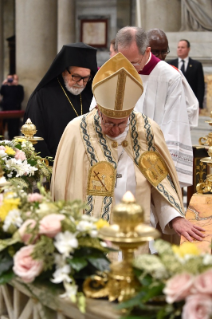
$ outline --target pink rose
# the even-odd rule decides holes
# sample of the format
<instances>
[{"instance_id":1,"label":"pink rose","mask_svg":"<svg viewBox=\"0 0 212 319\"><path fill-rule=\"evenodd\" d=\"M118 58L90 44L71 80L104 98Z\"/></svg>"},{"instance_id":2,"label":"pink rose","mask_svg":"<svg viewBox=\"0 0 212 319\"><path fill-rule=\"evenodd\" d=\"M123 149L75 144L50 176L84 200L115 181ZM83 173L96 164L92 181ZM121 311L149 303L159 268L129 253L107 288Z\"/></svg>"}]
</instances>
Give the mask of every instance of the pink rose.
<instances>
[{"instance_id":1,"label":"pink rose","mask_svg":"<svg viewBox=\"0 0 212 319\"><path fill-rule=\"evenodd\" d=\"M23 161L26 160L26 156L24 152L20 150L17 150L15 155L15 159L19 160L17 159L19 159Z\"/></svg>"},{"instance_id":2,"label":"pink rose","mask_svg":"<svg viewBox=\"0 0 212 319\"><path fill-rule=\"evenodd\" d=\"M42 202L43 198L43 196L38 193L31 193L33 194L28 194L28 201L31 202Z\"/></svg>"},{"instance_id":3,"label":"pink rose","mask_svg":"<svg viewBox=\"0 0 212 319\"><path fill-rule=\"evenodd\" d=\"M22 279L25 283L29 283L33 281L41 272L43 268L43 261L39 260L34 260L31 256L34 248L33 244L28 246L22 247L14 256L14 264L13 269L14 273Z\"/></svg>"},{"instance_id":4,"label":"pink rose","mask_svg":"<svg viewBox=\"0 0 212 319\"><path fill-rule=\"evenodd\" d=\"M4 197L3 194L0 194L0 207L3 203L3 201Z\"/></svg>"},{"instance_id":5,"label":"pink rose","mask_svg":"<svg viewBox=\"0 0 212 319\"><path fill-rule=\"evenodd\" d=\"M39 230L39 234L44 234L49 237L52 238L56 236L60 231L61 233L61 220L65 219L64 215L58 214L51 214L46 216L40 221Z\"/></svg>"},{"instance_id":6,"label":"pink rose","mask_svg":"<svg viewBox=\"0 0 212 319\"><path fill-rule=\"evenodd\" d=\"M186 302L183 308L182 317L182 319L210 319L212 314L212 301L211 296L202 294L194 294L196 295L191 295L186 298Z\"/></svg>"},{"instance_id":7,"label":"pink rose","mask_svg":"<svg viewBox=\"0 0 212 319\"><path fill-rule=\"evenodd\" d=\"M193 278L190 274L186 273L182 273L173 277L169 280L167 282L165 287L163 291L166 295L166 300L168 303L172 303L176 301L179 301L184 299L190 294L194 279Z\"/></svg>"},{"instance_id":8,"label":"pink rose","mask_svg":"<svg viewBox=\"0 0 212 319\"><path fill-rule=\"evenodd\" d=\"M201 274L197 276L196 277L194 281L194 292L196 293L211 294L212 296L212 271L211 269L207 271L206 271Z\"/></svg>"},{"instance_id":9,"label":"pink rose","mask_svg":"<svg viewBox=\"0 0 212 319\"><path fill-rule=\"evenodd\" d=\"M0 150L5 150L6 148L4 146L0 146Z\"/></svg>"},{"instance_id":10,"label":"pink rose","mask_svg":"<svg viewBox=\"0 0 212 319\"><path fill-rule=\"evenodd\" d=\"M25 221L18 230L21 237L21 239L25 244L29 243L30 238L31 240L32 235L31 233L27 233L27 228L33 229L34 228L36 224L35 220L31 219L29 219ZM34 242L36 241L38 237L36 238L35 238Z\"/></svg>"}]
</instances>

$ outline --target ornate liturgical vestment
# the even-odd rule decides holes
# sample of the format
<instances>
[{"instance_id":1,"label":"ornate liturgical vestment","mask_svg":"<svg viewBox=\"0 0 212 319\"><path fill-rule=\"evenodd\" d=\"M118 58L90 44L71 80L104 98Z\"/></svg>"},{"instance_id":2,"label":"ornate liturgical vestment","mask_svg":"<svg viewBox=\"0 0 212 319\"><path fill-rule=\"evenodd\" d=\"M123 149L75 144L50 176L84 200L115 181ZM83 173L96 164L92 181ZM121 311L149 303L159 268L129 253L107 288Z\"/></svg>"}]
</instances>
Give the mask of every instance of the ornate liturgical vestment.
<instances>
[{"instance_id":1,"label":"ornate liturgical vestment","mask_svg":"<svg viewBox=\"0 0 212 319\"><path fill-rule=\"evenodd\" d=\"M93 111L70 122L66 128L59 144L54 164L51 188L52 195L55 200L69 200L80 199L87 203L88 207L86 213L112 222L112 208L115 203L116 197L116 182L118 162L120 156L118 153L118 143L102 134L98 113L95 108ZM144 208L145 216L145 221L149 224L150 218L151 202L154 206L154 212L156 224L159 222L162 230L166 232L166 227L170 220L177 216L183 216L184 214L180 189L175 168L167 147L162 133L158 125L143 114L132 112L129 118L130 125L126 137L122 143L124 152L126 152L133 164L134 170L135 189L133 191L137 202ZM118 175L122 174L118 168Z\"/></svg>"}]
</instances>

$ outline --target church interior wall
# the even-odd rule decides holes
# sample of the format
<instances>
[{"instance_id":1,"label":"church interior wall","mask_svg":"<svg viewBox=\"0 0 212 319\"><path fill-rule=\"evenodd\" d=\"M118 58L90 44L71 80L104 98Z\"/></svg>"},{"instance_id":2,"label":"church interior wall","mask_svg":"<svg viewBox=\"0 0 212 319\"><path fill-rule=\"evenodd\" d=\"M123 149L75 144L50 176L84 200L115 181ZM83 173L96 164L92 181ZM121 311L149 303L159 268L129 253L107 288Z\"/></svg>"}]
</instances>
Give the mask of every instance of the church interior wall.
<instances>
[{"instance_id":1,"label":"church interior wall","mask_svg":"<svg viewBox=\"0 0 212 319\"><path fill-rule=\"evenodd\" d=\"M1 2L2 28L2 36L3 40L2 41L3 47L1 51L2 55L3 66L2 70L1 79L3 80L9 73L9 48L7 39L10 37L15 35L15 0L3 0Z\"/></svg>"},{"instance_id":2,"label":"church interior wall","mask_svg":"<svg viewBox=\"0 0 212 319\"><path fill-rule=\"evenodd\" d=\"M135 4L139 1L140 7L141 26L146 30L153 28L159 28L165 31L167 34L171 51L167 59L171 59L176 57L176 51L178 40L182 38L187 38L191 43L191 51L190 56L202 62L206 76L212 76L212 31L179 31L181 28L181 10L182 0L113 0L108 1L102 0L31 0L0 0L0 43L3 43L0 47L0 77L2 81L9 72L9 48L6 39L12 36L16 33L16 58L17 72L26 89L26 96L23 107L25 108L27 100L37 84L48 69L56 54L61 48L63 44L80 41L80 23L81 19L108 19L107 48L98 48L97 59L98 66L101 66L109 57L109 51L110 41L114 38L117 31L124 26L129 25L136 25L137 8ZM74 19L75 23L67 25L67 19Z\"/></svg>"}]
</instances>

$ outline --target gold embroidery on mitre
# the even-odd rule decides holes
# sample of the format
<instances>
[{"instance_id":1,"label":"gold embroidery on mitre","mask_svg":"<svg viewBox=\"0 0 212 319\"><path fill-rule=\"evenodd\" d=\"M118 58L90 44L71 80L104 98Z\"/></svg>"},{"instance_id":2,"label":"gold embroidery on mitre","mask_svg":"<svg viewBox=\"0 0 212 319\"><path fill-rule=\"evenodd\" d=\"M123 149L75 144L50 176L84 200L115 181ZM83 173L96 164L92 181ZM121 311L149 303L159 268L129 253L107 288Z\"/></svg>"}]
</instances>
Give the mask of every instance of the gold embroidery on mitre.
<instances>
[{"instance_id":1,"label":"gold embroidery on mitre","mask_svg":"<svg viewBox=\"0 0 212 319\"><path fill-rule=\"evenodd\" d=\"M116 173L116 171L114 167L109 163L105 161L101 161L96 164L90 168L89 172L87 190L87 195L104 196L113 196L115 183Z\"/></svg>"},{"instance_id":2,"label":"gold embroidery on mitre","mask_svg":"<svg viewBox=\"0 0 212 319\"><path fill-rule=\"evenodd\" d=\"M118 78L116 92L115 105L114 110L123 110L124 95L123 92L125 91L126 77L126 73L124 69L120 70L120 71L118 75Z\"/></svg>"},{"instance_id":3,"label":"gold embroidery on mitre","mask_svg":"<svg viewBox=\"0 0 212 319\"><path fill-rule=\"evenodd\" d=\"M111 118L119 118L117 119L128 117L131 113L134 107L131 107L133 108L127 110L123 110L117 111L118 110L107 109L103 107L98 103L97 104L98 108L100 111L101 112L105 115Z\"/></svg>"},{"instance_id":4,"label":"gold embroidery on mitre","mask_svg":"<svg viewBox=\"0 0 212 319\"><path fill-rule=\"evenodd\" d=\"M140 157L139 162L139 167L142 173L153 186L157 186L167 175L168 173L168 169L166 164L161 156L156 152L150 151L148 151L143 153Z\"/></svg>"}]
</instances>

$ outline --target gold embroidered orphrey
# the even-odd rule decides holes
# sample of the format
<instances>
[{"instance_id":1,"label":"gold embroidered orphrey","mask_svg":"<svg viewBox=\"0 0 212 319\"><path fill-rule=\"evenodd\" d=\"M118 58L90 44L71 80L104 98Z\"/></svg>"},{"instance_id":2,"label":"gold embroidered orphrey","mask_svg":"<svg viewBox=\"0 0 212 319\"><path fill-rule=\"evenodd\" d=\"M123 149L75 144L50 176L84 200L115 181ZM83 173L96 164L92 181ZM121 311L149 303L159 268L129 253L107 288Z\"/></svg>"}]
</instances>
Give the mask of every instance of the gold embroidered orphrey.
<instances>
[{"instance_id":1,"label":"gold embroidered orphrey","mask_svg":"<svg viewBox=\"0 0 212 319\"><path fill-rule=\"evenodd\" d=\"M167 175L168 173L168 169L166 164L162 158L157 152L151 151L147 151L142 154L139 160L139 167L140 169L143 174L152 185L156 187Z\"/></svg>"},{"instance_id":2,"label":"gold embroidered orphrey","mask_svg":"<svg viewBox=\"0 0 212 319\"><path fill-rule=\"evenodd\" d=\"M88 181L87 192L88 195L103 196L109 196L109 197L113 196L115 183L116 173L116 171L112 164L109 163L105 161L101 161L91 167L89 171Z\"/></svg>"}]
</instances>

